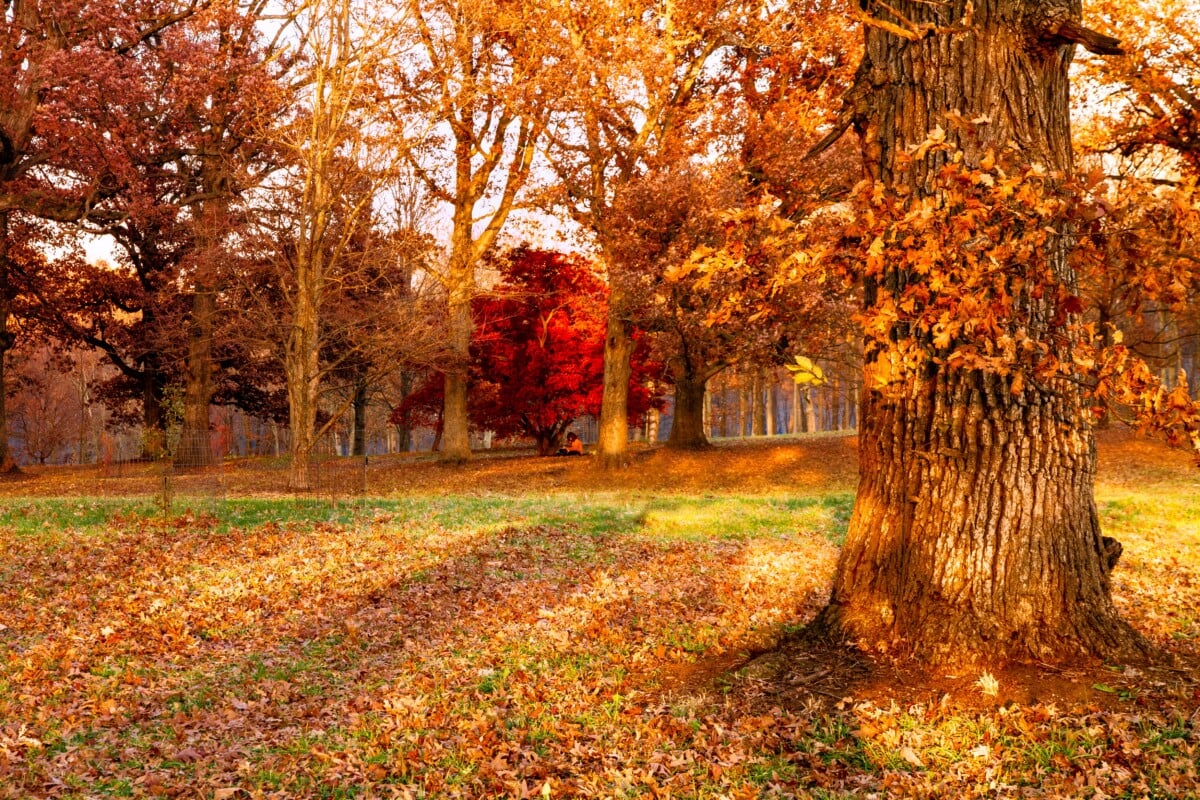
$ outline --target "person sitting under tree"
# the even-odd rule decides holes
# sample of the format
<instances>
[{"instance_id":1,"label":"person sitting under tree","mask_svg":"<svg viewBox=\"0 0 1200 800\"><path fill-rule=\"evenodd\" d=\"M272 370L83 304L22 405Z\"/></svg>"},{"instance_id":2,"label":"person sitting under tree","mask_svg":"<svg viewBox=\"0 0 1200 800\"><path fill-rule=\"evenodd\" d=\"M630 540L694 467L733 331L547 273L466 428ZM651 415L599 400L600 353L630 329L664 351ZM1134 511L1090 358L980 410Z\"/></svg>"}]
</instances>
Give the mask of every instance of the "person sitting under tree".
<instances>
[{"instance_id":1,"label":"person sitting under tree","mask_svg":"<svg viewBox=\"0 0 1200 800\"><path fill-rule=\"evenodd\" d=\"M582 456L584 452L582 440L573 432L569 432L566 437L565 444L557 450L556 455L561 456Z\"/></svg>"}]
</instances>

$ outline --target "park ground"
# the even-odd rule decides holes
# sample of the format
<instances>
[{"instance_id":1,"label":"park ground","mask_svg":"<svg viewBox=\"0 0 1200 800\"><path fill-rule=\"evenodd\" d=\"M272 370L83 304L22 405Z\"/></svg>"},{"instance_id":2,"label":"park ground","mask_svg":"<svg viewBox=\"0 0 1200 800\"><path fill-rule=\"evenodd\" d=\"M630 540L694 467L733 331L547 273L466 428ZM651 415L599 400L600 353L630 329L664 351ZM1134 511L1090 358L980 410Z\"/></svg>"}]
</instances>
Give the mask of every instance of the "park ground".
<instances>
[{"instance_id":1,"label":"park ground","mask_svg":"<svg viewBox=\"0 0 1200 800\"><path fill-rule=\"evenodd\" d=\"M1105 531L1125 544L1113 581L1116 600L1125 617L1164 652L1158 664L1073 664L952 674L857 656L852 648L808 641L798 633L824 602L851 508L856 469L853 437L825 436L727 444L702 452L635 451L628 470L600 474L591 459L482 458L458 467L398 458L372 467L366 498L298 500L272 491L263 462L229 462L222 471L220 496L174 497L169 511L156 502L156 476L86 469L36 470L0 485L0 798L186 797L195 798L577 797L734 798L969 797L1200 798L1200 473L1187 456L1118 430L1101 436L1097 499Z\"/></svg>"}]
</instances>

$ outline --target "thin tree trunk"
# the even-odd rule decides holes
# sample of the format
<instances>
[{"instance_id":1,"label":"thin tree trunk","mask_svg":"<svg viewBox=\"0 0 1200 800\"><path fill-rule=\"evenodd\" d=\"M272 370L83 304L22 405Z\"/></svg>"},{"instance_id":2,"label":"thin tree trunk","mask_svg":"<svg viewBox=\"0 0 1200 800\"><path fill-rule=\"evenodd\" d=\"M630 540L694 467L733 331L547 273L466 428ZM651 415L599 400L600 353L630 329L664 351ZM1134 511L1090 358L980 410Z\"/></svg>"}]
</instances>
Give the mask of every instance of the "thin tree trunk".
<instances>
[{"instance_id":1,"label":"thin tree trunk","mask_svg":"<svg viewBox=\"0 0 1200 800\"><path fill-rule=\"evenodd\" d=\"M770 372L765 373L764 388L765 420L764 430L767 436L772 436L775 434L776 422L775 417L776 415L774 385L773 377Z\"/></svg>"},{"instance_id":2,"label":"thin tree trunk","mask_svg":"<svg viewBox=\"0 0 1200 800\"><path fill-rule=\"evenodd\" d=\"M9 447L9 435L7 415L7 380L6 375L7 357L15 342L15 337L10 327L11 304L13 297L8 250L10 213L4 210L0 215L0 473L14 473L19 471Z\"/></svg>"},{"instance_id":3,"label":"thin tree trunk","mask_svg":"<svg viewBox=\"0 0 1200 800\"><path fill-rule=\"evenodd\" d=\"M405 453L410 450L412 442L412 429L406 413L404 418L395 425L396 437L395 452ZM409 372L402 370L399 375L400 395L400 401L403 402L408 396L412 390L412 378Z\"/></svg>"},{"instance_id":4,"label":"thin tree trunk","mask_svg":"<svg viewBox=\"0 0 1200 800\"><path fill-rule=\"evenodd\" d=\"M738 382L736 387L738 404L737 411L737 434L738 438L746 436L747 432L747 422L748 416L747 409L748 389L745 387L746 375L745 371L740 371L738 375Z\"/></svg>"},{"instance_id":5,"label":"thin tree trunk","mask_svg":"<svg viewBox=\"0 0 1200 800\"><path fill-rule=\"evenodd\" d=\"M702 428L706 436L711 436L713 428L712 421L712 395L706 389L703 400L702 424Z\"/></svg>"},{"instance_id":6,"label":"thin tree trunk","mask_svg":"<svg viewBox=\"0 0 1200 800\"><path fill-rule=\"evenodd\" d=\"M792 382L791 403L788 431L791 434L797 434L801 432L802 426L801 412L802 408L800 387L798 383Z\"/></svg>"},{"instance_id":7,"label":"thin tree trunk","mask_svg":"<svg viewBox=\"0 0 1200 800\"><path fill-rule=\"evenodd\" d=\"M366 457L366 431L368 404L368 386L365 379L359 379L355 381L352 405L353 413L353 426L352 455L358 457Z\"/></svg>"},{"instance_id":8,"label":"thin tree trunk","mask_svg":"<svg viewBox=\"0 0 1200 800\"><path fill-rule=\"evenodd\" d=\"M751 387L751 397L750 401L752 417L752 427L751 434L755 436L765 435L766 419L766 408L764 400L764 383L763 372L760 367L753 372Z\"/></svg>"},{"instance_id":9,"label":"thin tree trunk","mask_svg":"<svg viewBox=\"0 0 1200 800\"><path fill-rule=\"evenodd\" d=\"M1144 642L1118 617L1110 597L1109 573L1115 560L1113 546L1101 537L1093 495L1094 453L1092 436L1077 389L1067 379L1021 390L1013 378L932 360L889 383L887 344L874 339L865 356L861 421L859 488L830 603L817 625L835 625L845 637L879 650L916 656L930 663L999 665L1007 661L1059 661L1085 656L1121 658L1146 651ZM929 25L929 35L905 39L878 25L865 25L866 49L854 92L861 100L854 112L869 175L886 186L904 185L915 196L938 196L937 175L948 156L935 150L923 158L906 159L938 124L953 142L961 130L951 118L976 120L985 142L960 141L969 161L1015 141L1025 158L1067 173L1071 168L1067 76L1073 49L1062 39L1078 26L1050 14L1052 4L1013 0L965 0L934 4L917 0L870 5L891 26L899 15L916 25ZM867 286L866 301L922 280L898 262L878 286ZM1065 237L1051 237L1045 255L1063 285L1072 285ZM915 344L912 334L897 326L896 338ZM1041 324L1035 308L1029 325ZM1070 351L1056 354L1070 364Z\"/></svg>"}]
</instances>

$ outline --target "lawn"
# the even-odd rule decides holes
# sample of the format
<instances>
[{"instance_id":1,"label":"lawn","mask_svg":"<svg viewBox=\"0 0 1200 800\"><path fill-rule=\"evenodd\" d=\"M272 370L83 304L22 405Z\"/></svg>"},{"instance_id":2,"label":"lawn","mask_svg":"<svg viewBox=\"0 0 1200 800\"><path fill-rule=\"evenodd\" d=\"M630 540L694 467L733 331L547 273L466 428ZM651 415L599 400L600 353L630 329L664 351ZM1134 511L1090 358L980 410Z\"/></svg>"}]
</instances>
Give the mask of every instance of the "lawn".
<instances>
[{"instance_id":1,"label":"lawn","mask_svg":"<svg viewBox=\"0 0 1200 800\"><path fill-rule=\"evenodd\" d=\"M931 675L912 665L867 663L851 650L808 644L793 635L823 605L853 499L853 439L829 437L680 454L645 450L618 476L598 476L587 459L483 459L461 468L409 462L390 464L373 477L371 497L344 504L298 502L262 492L253 464L230 466L228 500L161 512L150 488L133 500L81 471L39 472L4 486L0 517L0 797L682 797L1200 797L1197 660L1200 629L1200 474L1182 455L1115 433L1102 442L1098 501L1105 529L1126 545L1113 582L1126 617L1176 659L1158 666L1098 665L994 671L995 686L979 675Z\"/></svg>"}]
</instances>

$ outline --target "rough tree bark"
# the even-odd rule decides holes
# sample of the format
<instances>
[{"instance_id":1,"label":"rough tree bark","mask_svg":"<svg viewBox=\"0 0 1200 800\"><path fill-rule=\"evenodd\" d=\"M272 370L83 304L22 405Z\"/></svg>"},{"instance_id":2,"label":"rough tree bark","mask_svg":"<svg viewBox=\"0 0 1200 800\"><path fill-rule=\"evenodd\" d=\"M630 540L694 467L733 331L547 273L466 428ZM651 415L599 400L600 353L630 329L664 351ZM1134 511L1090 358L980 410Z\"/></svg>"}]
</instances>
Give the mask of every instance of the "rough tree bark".
<instances>
[{"instance_id":1,"label":"rough tree bark","mask_svg":"<svg viewBox=\"0 0 1200 800\"><path fill-rule=\"evenodd\" d=\"M675 375L674 396L675 401L673 418L667 446L674 448L702 448L709 444L704 427L704 407L707 381L703 375Z\"/></svg>"},{"instance_id":2,"label":"rough tree bark","mask_svg":"<svg viewBox=\"0 0 1200 800\"><path fill-rule=\"evenodd\" d=\"M295 306L284 356L284 362L291 434L291 452L289 488L298 491L310 490L309 467L316 444L316 419L321 377L319 359L320 319L319 315L320 295L323 287L324 263L320 250L302 246L296 269L296 281Z\"/></svg>"},{"instance_id":3,"label":"rough tree bark","mask_svg":"<svg viewBox=\"0 0 1200 800\"><path fill-rule=\"evenodd\" d=\"M764 385L763 372L761 368L755 368L752 376L750 394L751 392L751 436L763 436L766 432L766 406L764 398Z\"/></svg>"},{"instance_id":4,"label":"rough tree bark","mask_svg":"<svg viewBox=\"0 0 1200 800\"><path fill-rule=\"evenodd\" d=\"M447 281L449 354L451 363L444 373L442 459L451 463L463 462L470 458L467 367L470 361L469 345L473 327L471 311L471 297L474 287L474 274L475 262L470 253L472 248L471 229L468 220L473 206L461 203L456 211L455 223L449 277ZM463 162L469 167L469 158Z\"/></svg>"},{"instance_id":5,"label":"rough tree bark","mask_svg":"<svg viewBox=\"0 0 1200 800\"><path fill-rule=\"evenodd\" d=\"M143 433L142 451L144 456L157 459L163 455L165 444L165 413L166 381L157 352L148 352L142 360L140 374ZM143 311L148 318L153 325L153 311Z\"/></svg>"},{"instance_id":6,"label":"rough tree bark","mask_svg":"<svg viewBox=\"0 0 1200 800\"><path fill-rule=\"evenodd\" d=\"M629 384L632 373L632 355L634 347L631 320L624 318L615 291L610 299L604 354L603 391L597 445L600 466L606 470L624 466L628 456L628 420L627 416Z\"/></svg>"},{"instance_id":7,"label":"rough tree bark","mask_svg":"<svg viewBox=\"0 0 1200 800\"><path fill-rule=\"evenodd\" d=\"M1146 644L1118 617L1110 597L1111 541L1101 537L1093 494L1094 441L1077 392L1036 387L1017 393L1006 376L930 362L924 372L907 376L898 389L876 389L881 347L868 345L861 402L860 483L829 606L817 621L866 646L943 663L995 665L1007 661L1063 661L1080 657L1124 658L1146 653ZM1117 43L1080 26L1080 0L953 0L943 3L893 0L863 3L871 19L865 27L866 49L840 128L852 123L859 134L868 176L892 189L904 184L918 196L934 195L945 154L932 153L905 166L905 159L939 124L953 141L958 135L950 115L981 121L983 141L955 141L969 162L980 159L985 147L1015 143L1022 157L1067 174L1071 169L1068 70L1076 41L1102 52L1115 52ZM1059 280L1071 286L1067 236L1054 236L1049 260ZM897 292L921 278L895 266L883 286L867 286L868 303L873 292Z\"/></svg>"}]
</instances>

